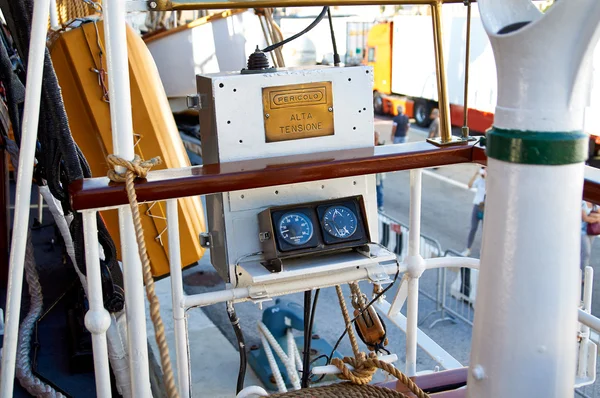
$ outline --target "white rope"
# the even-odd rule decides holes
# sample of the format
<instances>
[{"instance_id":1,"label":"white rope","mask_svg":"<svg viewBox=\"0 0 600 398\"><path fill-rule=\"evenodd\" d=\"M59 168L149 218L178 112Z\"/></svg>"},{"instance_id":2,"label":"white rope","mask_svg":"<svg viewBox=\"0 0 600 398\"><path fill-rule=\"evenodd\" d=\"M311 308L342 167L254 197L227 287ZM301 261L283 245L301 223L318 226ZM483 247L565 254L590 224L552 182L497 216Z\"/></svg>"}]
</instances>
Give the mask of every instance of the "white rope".
<instances>
[{"instance_id":1,"label":"white rope","mask_svg":"<svg viewBox=\"0 0 600 398\"><path fill-rule=\"evenodd\" d=\"M294 361L295 359L296 368L301 372L303 371L303 367L302 358L301 356L294 337L291 329L287 330L288 347L288 351L289 355L293 355Z\"/></svg>"},{"instance_id":2,"label":"white rope","mask_svg":"<svg viewBox=\"0 0 600 398\"><path fill-rule=\"evenodd\" d=\"M283 363L287 371L288 376L295 390L300 390L301 388L300 381L295 363L293 349L290 353L291 357L286 354L281 347L274 337L263 322L259 321L258 324L258 328L259 332L265 337L268 342L273 348ZM267 347L266 346L263 342L263 346Z\"/></svg>"},{"instance_id":3,"label":"white rope","mask_svg":"<svg viewBox=\"0 0 600 398\"><path fill-rule=\"evenodd\" d=\"M66 249L66 251L73 265L83 287L84 291L87 296L87 284L85 275L80 270L77 266L73 241L69 231L69 225L64 214L61 206L51 193L48 186L40 186L39 189L44 200L48 205L48 207L59 230L63 239Z\"/></svg>"},{"instance_id":4,"label":"white rope","mask_svg":"<svg viewBox=\"0 0 600 398\"><path fill-rule=\"evenodd\" d=\"M263 345L267 359L273 373L273 376L276 382L277 387L279 392L284 393L288 391L282 377L280 370L277 364L272 351L268 342L264 334L261 333L259 327L259 336Z\"/></svg>"},{"instance_id":5,"label":"white rope","mask_svg":"<svg viewBox=\"0 0 600 398\"><path fill-rule=\"evenodd\" d=\"M25 275L29 289L30 299L30 306L29 311L25 318L20 325L15 365L16 369L16 377L19 381L22 387L26 389L32 396L43 398L63 398L64 396L32 374L31 361L29 355L31 348L31 338L34 327L42 312L43 306L43 296L36 265L30 230L27 236L25 259L24 264ZM19 149L14 141L6 139L6 146L11 158L11 162L16 174L18 167Z\"/></svg>"}]
</instances>

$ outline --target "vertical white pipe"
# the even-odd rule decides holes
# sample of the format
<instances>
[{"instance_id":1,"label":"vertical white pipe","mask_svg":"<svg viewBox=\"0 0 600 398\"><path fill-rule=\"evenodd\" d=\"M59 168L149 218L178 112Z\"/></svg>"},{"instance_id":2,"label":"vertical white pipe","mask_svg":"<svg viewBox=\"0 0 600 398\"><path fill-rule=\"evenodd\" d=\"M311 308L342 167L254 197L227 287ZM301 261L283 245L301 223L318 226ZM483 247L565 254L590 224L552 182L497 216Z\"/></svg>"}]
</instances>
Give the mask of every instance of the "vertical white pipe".
<instances>
[{"instance_id":1,"label":"vertical white pipe","mask_svg":"<svg viewBox=\"0 0 600 398\"><path fill-rule=\"evenodd\" d=\"M409 247L408 256L418 256L420 252L420 237L421 215L422 172L420 169L410 170L410 204L409 227Z\"/></svg>"},{"instance_id":2,"label":"vertical white pipe","mask_svg":"<svg viewBox=\"0 0 600 398\"><path fill-rule=\"evenodd\" d=\"M50 15L50 24L51 28L56 30L60 28L58 21L58 16L57 5L56 0L50 0L50 7L49 11Z\"/></svg>"},{"instance_id":3,"label":"vertical white pipe","mask_svg":"<svg viewBox=\"0 0 600 398\"><path fill-rule=\"evenodd\" d=\"M579 352L578 377L583 378L590 376L592 376L587 374L588 352L588 345L590 330L589 326L581 324L581 335L582 337L580 343ZM588 266L584 271L584 280L583 303L583 311L590 313L591 311L592 296L593 290L593 268Z\"/></svg>"},{"instance_id":4,"label":"vertical white pipe","mask_svg":"<svg viewBox=\"0 0 600 398\"><path fill-rule=\"evenodd\" d=\"M416 373L417 345L418 321L418 299L419 279L411 277L408 281L408 286L407 315L406 347L406 369L405 373L410 377L414 376Z\"/></svg>"},{"instance_id":5,"label":"vertical white pipe","mask_svg":"<svg viewBox=\"0 0 600 398\"><path fill-rule=\"evenodd\" d=\"M183 289L181 265L178 213L178 204L177 199L171 199L167 201L167 217L168 241L171 283L172 302L176 347L178 382L180 396L184 398L190 398L191 388L189 365L187 333L186 318L185 310L183 306L183 299L184 293Z\"/></svg>"},{"instance_id":6,"label":"vertical white pipe","mask_svg":"<svg viewBox=\"0 0 600 398\"><path fill-rule=\"evenodd\" d=\"M43 208L44 200L42 195L41 188L42 187L38 186L38 220L41 225L43 222Z\"/></svg>"},{"instance_id":7,"label":"vertical white pipe","mask_svg":"<svg viewBox=\"0 0 600 398\"><path fill-rule=\"evenodd\" d=\"M1 366L0 397L9 398L13 396L14 375L23 279L25 251L29 225L30 203L36 140L39 118L41 91L46 40L46 33L49 10L49 0L36 0L34 5L29 54L29 62L27 66L27 83L26 87L21 148L18 167L13 228L9 266L9 273L7 290L6 321Z\"/></svg>"},{"instance_id":8,"label":"vertical white pipe","mask_svg":"<svg viewBox=\"0 0 600 398\"><path fill-rule=\"evenodd\" d=\"M583 164L555 166L514 164L488 158L486 209L481 255L481 267L473 330L472 350L470 363L473 370L468 377L468 397L505 397L515 394L522 397L561 397L572 396L575 379L576 357L577 309L580 293L579 264L581 209L581 194L583 187Z\"/></svg>"},{"instance_id":9,"label":"vertical white pipe","mask_svg":"<svg viewBox=\"0 0 600 398\"><path fill-rule=\"evenodd\" d=\"M576 372L576 335L578 330L577 317L581 293L579 271L581 212L581 199L588 138L582 133L585 108L589 98L593 49L600 33L600 2L593 0L558 1L549 12L542 13L528 0L480 0L478 4L483 25L487 32L495 56L498 92L493 128L487 135L488 172L486 179L486 207L471 354L467 396L497 398L509 396L557 398L572 396ZM542 78L545 74L551 64L551 79ZM552 43L552 51L548 51L546 43Z\"/></svg>"},{"instance_id":10,"label":"vertical white pipe","mask_svg":"<svg viewBox=\"0 0 600 398\"><path fill-rule=\"evenodd\" d=\"M150 389L145 310L144 299L144 287L141 266L130 207L124 206L118 209L121 246L124 274L124 282L128 328L129 356L132 387L132 397L151 397ZM120 0L105 0L104 5L105 37L109 83L110 111L114 154L124 159L133 160L134 154L132 116L125 14L125 3Z\"/></svg>"},{"instance_id":11,"label":"vertical white pipe","mask_svg":"<svg viewBox=\"0 0 600 398\"><path fill-rule=\"evenodd\" d=\"M97 217L95 211L84 211L83 216L84 238L85 247L88 300L90 309L85 316L85 326L92 333L92 338L95 378L97 395L100 398L107 397L111 397L111 388L106 331L110 327L111 321L110 315L103 305L102 287L98 241Z\"/></svg>"},{"instance_id":12,"label":"vertical white pipe","mask_svg":"<svg viewBox=\"0 0 600 398\"><path fill-rule=\"evenodd\" d=\"M408 268L408 275L407 321L406 340L406 374L413 377L416 373L417 347L418 317L418 300L419 278L424 268L423 260L420 255L420 236L421 214L421 196L422 174L421 170L410 170L410 211L409 222L410 228L409 233Z\"/></svg>"}]
</instances>

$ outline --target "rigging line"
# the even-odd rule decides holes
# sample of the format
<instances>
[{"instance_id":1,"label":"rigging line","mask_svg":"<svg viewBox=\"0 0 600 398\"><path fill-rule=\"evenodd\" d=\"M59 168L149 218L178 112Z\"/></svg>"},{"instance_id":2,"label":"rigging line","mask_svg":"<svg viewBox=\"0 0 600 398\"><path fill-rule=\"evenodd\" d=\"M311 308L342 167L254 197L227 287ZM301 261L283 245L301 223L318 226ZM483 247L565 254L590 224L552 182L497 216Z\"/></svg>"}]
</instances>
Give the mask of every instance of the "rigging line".
<instances>
[{"instance_id":1,"label":"rigging line","mask_svg":"<svg viewBox=\"0 0 600 398\"><path fill-rule=\"evenodd\" d=\"M352 326L356 320L370 307L393 286L394 286L397 280L398 276L400 272L400 264L398 260L396 260L397 270L393 280L389 285L375 296L350 322ZM328 359L327 364L329 365L332 359L336 349L337 349L343 338L348 332L348 328L345 328L344 331L334 346Z\"/></svg>"}]
</instances>

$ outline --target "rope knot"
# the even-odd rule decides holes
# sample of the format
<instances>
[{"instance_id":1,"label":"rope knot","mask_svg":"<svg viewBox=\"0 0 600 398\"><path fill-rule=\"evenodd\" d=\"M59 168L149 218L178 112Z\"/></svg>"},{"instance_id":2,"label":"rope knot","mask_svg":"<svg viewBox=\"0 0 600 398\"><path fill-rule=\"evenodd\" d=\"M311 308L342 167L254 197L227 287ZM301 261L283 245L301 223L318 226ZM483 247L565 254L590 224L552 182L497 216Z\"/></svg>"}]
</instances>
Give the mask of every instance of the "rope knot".
<instances>
[{"instance_id":1,"label":"rope knot","mask_svg":"<svg viewBox=\"0 0 600 398\"><path fill-rule=\"evenodd\" d=\"M339 369L343 374L337 376L341 379L347 380L355 384L362 385L368 384L378 369L372 360L377 358L375 353L371 353L368 357L365 353L361 352L357 357L346 357L342 360L338 358L332 359L331 363ZM354 369L350 370L347 365L351 365Z\"/></svg>"},{"instance_id":2,"label":"rope knot","mask_svg":"<svg viewBox=\"0 0 600 398\"><path fill-rule=\"evenodd\" d=\"M136 154L133 160L129 161L114 155L108 155L107 160L108 163L111 168L108 172L108 178L114 182L126 182L128 176L133 176L133 178L145 178L152 167L161 164L161 158L157 157L144 161ZM119 165L127 170L123 173L118 173L115 169Z\"/></svg>"}]
</instances>

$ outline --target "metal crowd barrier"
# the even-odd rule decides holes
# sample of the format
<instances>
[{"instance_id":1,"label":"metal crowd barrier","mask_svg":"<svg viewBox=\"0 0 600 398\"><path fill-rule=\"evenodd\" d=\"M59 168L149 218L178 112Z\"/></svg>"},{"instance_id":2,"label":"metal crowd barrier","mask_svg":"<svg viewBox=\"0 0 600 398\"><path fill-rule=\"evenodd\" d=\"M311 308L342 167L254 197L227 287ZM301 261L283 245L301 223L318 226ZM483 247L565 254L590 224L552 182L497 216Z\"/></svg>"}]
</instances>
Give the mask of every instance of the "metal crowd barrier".
<instances>
[{"instance_id":1,"label":"metal crowd barrier","mask_svg":"<svg viewBox=\"0 0 600 398\"><path fill-rule=\"evenodd\" d=\"M442 321L449 321L454 322L459 319L472 326L477 275L478 271L467 268L438 268L436 277L434 290L428 289L426 284L420 284L419 293L435 302L435 309L428 314L420 321L420 325L424 324L427 320L439 313L439 318L433 321L429 326L430 329ZM408 226L380 210L379 215L379 229L380 243L398 255L401 262L407 254L409 230ZM435 239L421 234L420 239L420 253L423 258L448 257L463 257L459 252L452 250L443 251L439 242Z\"/></svg>"},{"instance_id":2,"label":"metal crowd barrier","mask_svg":"<svg viewBox=\"0 0 600 398\"><path fill-rule=\"evenodd\" d=\"M403 223L381 211L379 213L379 229L380 243L391 251L397 254L402 262L408 253L409 231L409 227ZM440 257L442 254L442 249L440 244L437 240L422 234L420 236L420 254L424 259ZM419 293L437 303L441 300L439 293L441 290L441 283L442 269L437 269L437 278L435 284L435 292L428 291L425 286L420 285Z\"/></svg>"}]
</instances>

